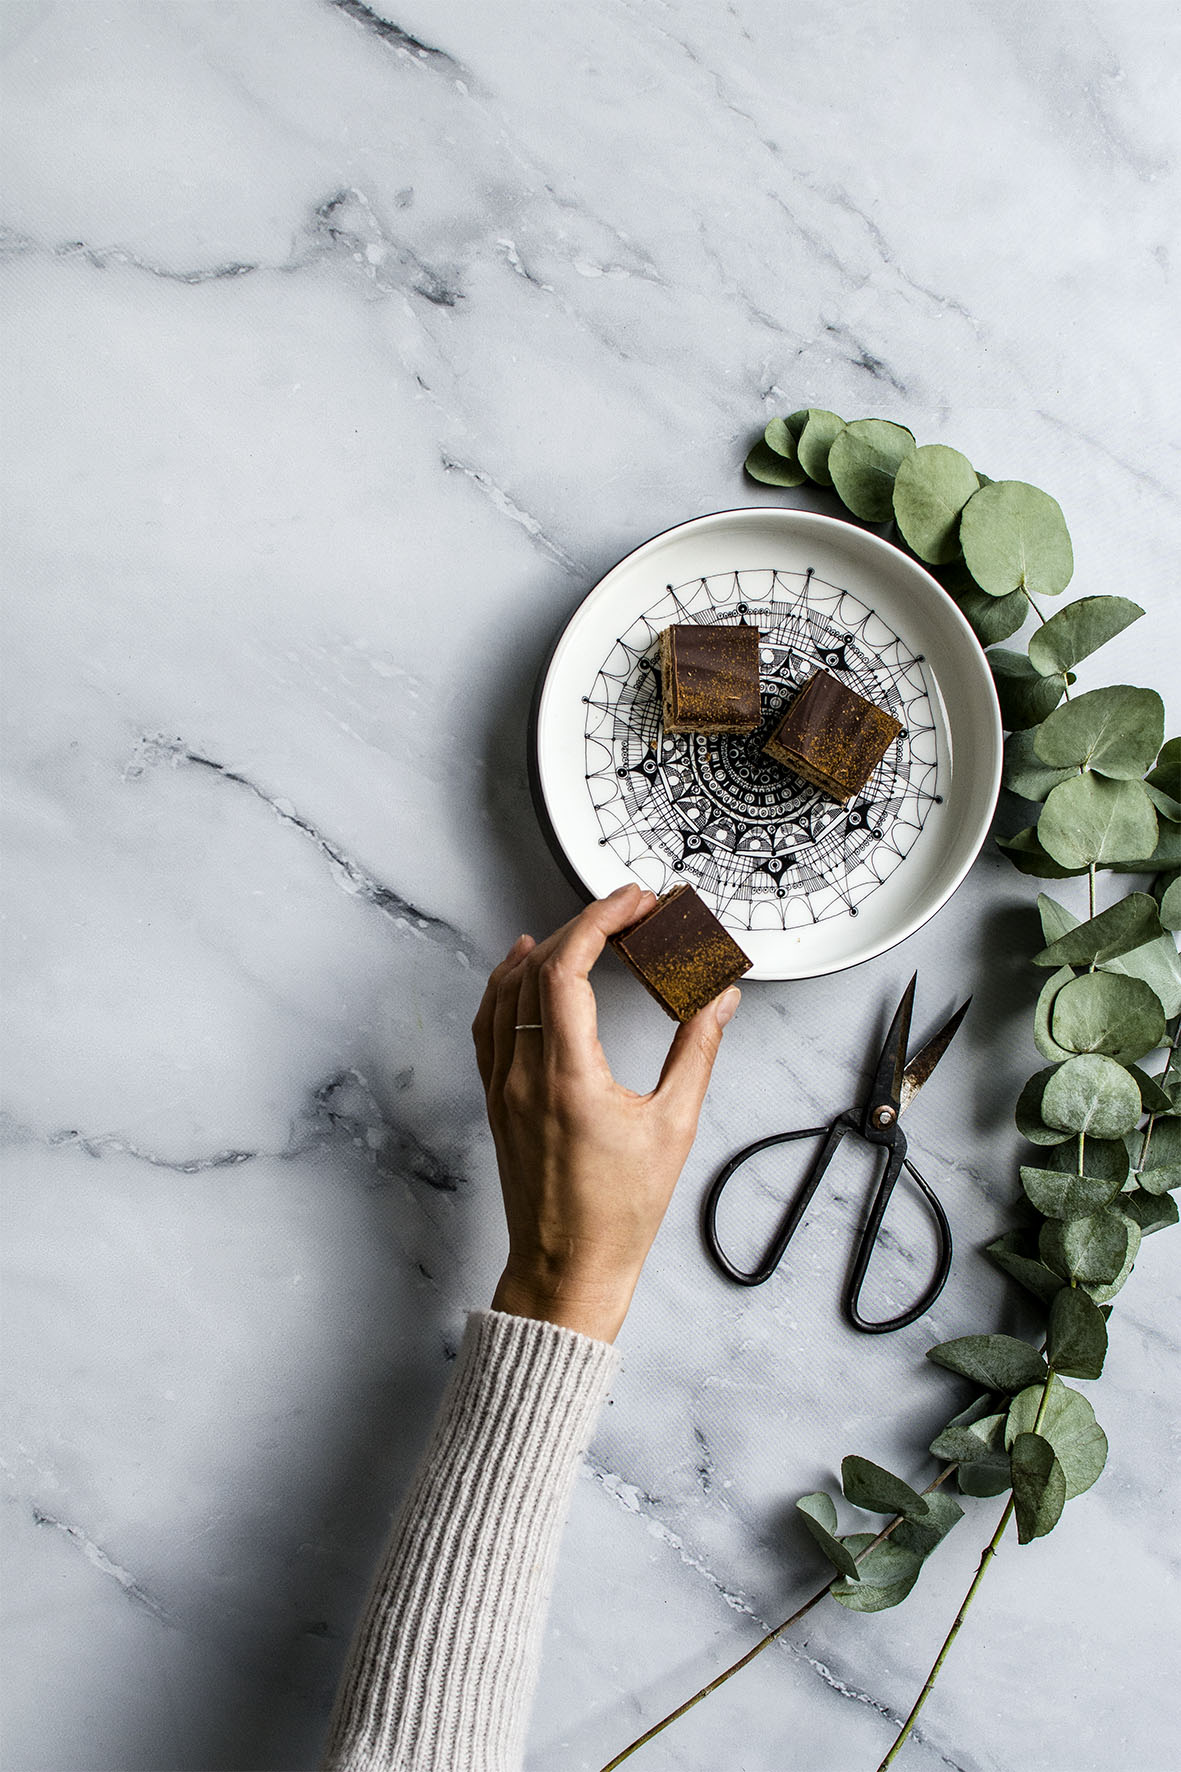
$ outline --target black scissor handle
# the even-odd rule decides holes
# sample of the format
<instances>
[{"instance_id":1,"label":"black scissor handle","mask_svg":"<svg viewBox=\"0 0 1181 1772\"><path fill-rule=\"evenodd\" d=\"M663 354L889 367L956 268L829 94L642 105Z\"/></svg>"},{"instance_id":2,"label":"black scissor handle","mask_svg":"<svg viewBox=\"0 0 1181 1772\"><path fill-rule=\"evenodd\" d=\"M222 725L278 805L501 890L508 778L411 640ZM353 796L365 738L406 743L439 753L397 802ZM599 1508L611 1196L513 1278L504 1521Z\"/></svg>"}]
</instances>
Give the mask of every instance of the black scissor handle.
<instances>
[{"instance_id":1,"label":"black scissor handle","mask_svg":"<svg viewBox=\"0 0 1181 1772\"><path fill-rule=\"evenodd\" d=\"M730 1279L741 1285L753 1286L765 1283L778 1266L843 1136L857 1125L851 1116L843 1116L830 1124L768 1136L747 1146L728 1162L715 1179L705 1202L703 1227L706 1244L715 1262ZM827 1134L825 1144L817 1154L793 1201L788 1213L759 1267L752 1272L737 1269L722 1250L717 1236L716 1215L722 1192L733 1175L749 1158L775 1145Z\"/></svg>"},{"instance_id":2,"label":"black scissor handle","mask_svg":"<svg viewBox=\"0 0 1181 1772\"><path fill-rule=\"evenodd\" d=\"M765 1283L777 1268L844 1135L861 1130L858 1116L848 1113L828 1125L769 1136L744 1148L721 1169L707 1196L702 1217L705 1243L716 1264L733 1282L750 1287ZM869 1140L884 1149L887 1161L875 1192L865 1226L857 1243L841 1303L851 1324L863 1333L886 1333L906 1326L924 1314L939 1296L950 1273L953 1252L950 1227L941 1202L907 1157L905 1138L896 1126L889 1137ZM827 1134L760 1266L749 1272L736 1267L721 1248L715 1219L723 1190L737 1169L758 1153L775 1145ZM903 1166L919 1186L935 1218L939 1251L937 1270L929 1286L913 1305L895 1317L875 1322L860 1313L860 1296L887 1207Z\"/></svg>"}]
</instances>

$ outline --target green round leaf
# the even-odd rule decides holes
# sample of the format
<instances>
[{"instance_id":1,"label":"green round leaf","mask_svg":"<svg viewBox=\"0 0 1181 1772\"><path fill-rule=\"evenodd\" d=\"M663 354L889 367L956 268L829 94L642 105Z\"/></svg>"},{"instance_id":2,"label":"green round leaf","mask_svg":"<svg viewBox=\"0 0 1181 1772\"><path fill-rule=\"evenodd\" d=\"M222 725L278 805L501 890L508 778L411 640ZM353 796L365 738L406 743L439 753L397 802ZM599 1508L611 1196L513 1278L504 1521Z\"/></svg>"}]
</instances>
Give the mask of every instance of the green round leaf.
<instances>
[{"instance_id":1,"label":"green round leaf","mask_svg":"<svg viewBox=\"0 0 1181 1772\"><path fill-rule=\"evenodd\" d=\"M1147 778L1150 783L1175 798L1181 798L1181 738L1173 738L1166 741L1160 751L1155 766Z\"/></svg>"},{"instance_id":2,"label":"green round leaf","mask_svg":"<svg viewBox=\"0 0 1181 1772\"><path fill-rule=\"evenodd\" d=\"M1104 970L1142 979L1156 994L1168 1020L1181 1012L1181 963L1174 938L1166 933L1157 939L1102 963Z\"/></svg>"},{"instance_id":3,"label":"green round leaf","mask_svg":"<svg viewBox=\"0 0 1181 1772\"><path fill-rule=\"evenodd\" d=\"M1161 1195L1181 1185L1181 1120L1173 1118L1162 1118L1154 1120L1142 1162L1138 1170L1138 1177L1141 1188L1154 1195Z\"/></svg>"},{"instance_id":4,"label":"green round leaf","mask_svg":"<svg viewBox=\"0 0 1181 1772\"><path fill-rule=\"evenodd\" d=\"M924 446L909 452L899 466L893 492L893 511L904 539L922 560L935 564L950 562L960 554L959 531L960 514L967 502L978 489L980 482L968 459L956 450L938 444Z\"/></svg>"},{"instance_id":5,"label":"green round leaf","mask_svg":"<svg viewBox=\"0 0 1181 1772\"><path fill-rule=\"evenodd\" d=\"M1094 1302L1100 1305L1108 1303L1118 1294L1132 1271L1141 1240L1139 1226L1133 1216L1123 1213L1121 1195L1120 1201L1108 1211L1123 1215L1128 1228L1128 1239L1127 1254L1119 1272L1113 1280L1108 1282L1085 1282L1085 1288Z\"/></svg>"},{"instance_id":6,"label":"green round leaf","mask_svg":"<svg viewBox=\"0 0 1181 1772\"><path fill-rule=\"evenodd\" d=\"M1102 1311L1081 1288L1065 1287L1054 1299L1051 1306L1048 1335L1047 1358L1050 1365L1061 1375L1094 1380L1101 1375L1108 1342L1106 1322Z\"/></svg>"},{"instance_id":7,"label":"green round leaf","mask_svg":"<svg viewBox=\"0 0 1181 1772\"><path fill-rule=\"evenodd\" d=\"M1082 1140L1081 1157L1078 1137L1072 1137L1068 1143L1040 1152L1041 1168L1070 1176L1083 1172L1098 1181L1112 1184L1117 1191L1126 1184L1130 1171L1130 1160L1125 1137L1111 1138L1088 1136Z\"/></svg>"},{"instance_id":8,"label":"green round leaf","mask_svg":"<svg viewBox=\"0 0 1181 1772\"><path fill-rule=\"evenodd\" d=\"M1111 780L1088 772L1065 780L1051 790L1037 824L1037 835L1045 851L1064 868L1082 869L1097 861L1130 861L1150 853L1157 839L1157 817L1140 780Z\"/></svg>"},{"instance_id":9,"label":"green round leaf","mask_svg":"<svg viewBox=\"0 0 1181 1772\"><path fill-rule=\"evenodd\" d=\"M891 1536L893 1543L923 1559L930 1554L959 1520L963 1518L964 1511L954 1499L940 1489L926 1495L927 1513L921 1520L903 1519L895 1528Z\"/></svg>"},{"instance_id":10,"label":"green round leaf","mask_svg":"<svg viewBox=\"0 0 1181 1772\"><path fill-rule=\"evenodd\" d=\"M1003 1470L990 1465L960 1464L955 1477L962 1493L975 1497L991 1497L1002 1493L1011 1487L1011 1472L1007 1456Z\"/></svg>"},{"instance_id":11,"label":"green round leaf","mask_svg":"<svg viewBox=\"0 0 1181 1772\"><path fill-rule=\"evenodd\" d=\"M1013 1443L1011 1457L1012 1481L1019 1542L1024 1544L1049 1532L1059 1520L1066 1498L1066 1478L1049 1442L1039 1434L1024 1432L1017 1435Z\"/></svg>"},{"instance_id":12,"label":"green round leaf","mask_svg":"<svg viewBox=\"0 0 1181 1772\"><path fill-rule=\"evenodd\" d=\"M867 1510L885 1514L901 1514L921 1519L927 1512L927 1503L910 1485L875 1463L852 1454L842 1460L842 1487L847 1500Z\"/></svg>"},{"instance_id":13,"label":"green round leaf","mask_svg":"<svg viewBox=\"0 0 1181 1772\"><path fill-rule=\"evenodd\" d=\"M1111 596L1092 596L1075 602L1057 613L1030 637L1028 651L1031 663L1044 674L1067 670L1088 656L1144 614L1143 608L1129 599Z\"/></svg>"},{"instance_id":14,"label":"green round leaf","mask_svg":"<svg viewBox=\"0 0 1181 1772\"><path fill-rule=\"evenodd\" d=\"M1098 915L1064 933L1032 958L1034 964L1044 966L1081 966L1112 959L1158 937L1162 932L1158 908L1150 894L1134 892Z\"/></svg>"},{"instance_id":15,"label":"green round leaf","mask_svg":"<svg viewBox=\"0 0 1181 1772\"><path fill-rule=\"evenodd\" d=\"M1071 580L1074 564L1070 538L1061 509L1054 499L1039 489L1019 481L999 481L981 488L968 499L960 518L959 539L969 571L982 589L997 597L1022 588L1033 596L1059 594Z\"/></svg>"},{"instance_id":16,"label":"green round leaf","mask_svg":"<svg viewBox=\"0 0 1181 1772\"><path fill-rule=\"evenodd\" d=\"M964 1376L990 1390L1009 1391L1020 1389L1046 1373L1042 1356L1027 1343L1008 1335L994 1334L963 1337L928 1349L926 1357L935 1363Z\"/></svg>"},{"instance_id":17,"label":"green round leaf","mask_svg":"<svg viewBox=\"0 0 1181 1772\"><path fill-rule=\"evenodd\" d=\"M1039 1250L1047 1264L1074 1280L1102 1284L1114 1281L1123 1269L1128 1256L1131 1227L1127 1218L1117 1212L1102 1210L1071 1219L1046 1221L1039 1235Z\"/></svg>"},{"instance_id":18,"label":"green round leaf","mask_svg":"<svg viewBox=\"0 0 1181 1772\"><path fill-rule=\"evenodd\" d=\"M1051 1378L1049 1400L1039 1431L1052 1447L1065 1475L1067 1500L1084 1492L1096 1481L1106 1462L1107 1440L1096 1420L1091 1405L1080 1393L1065 1385L1056 1376ZM1006 1443L1011 1450L1018 1434L1033 1431L1042 1399L1042 1386L1036 1385L1022 1392L1010 1406L1006 1423Z\"/></svg>"},{"instance_id":19,"label":"green round leaf","mask_svg":"<svg viewBox=\"0 0 1181 1772\"><path fill-rule=\"evenodd\" d=\"M1058 993L1076 977L1071 967L1064 966L1050 976L1041 990L1035 1007L1033 1033L1038 1052L1055 1065L1066 1061L1073 1054L1057 1043L1052 1034L1052 1016L1054 1003ZM1043 1074L1043 1081L1038 1096L1038 1112L1041 1113L1041 1099L1049 1074ZM1031 1142L1054 1143L1059 1141L1052 1138L1042 1138Z\"/></svg>"},{"instance_id":20,"label":"green round leaf","mask_svg":"<svg viewBox=\"0 0 1181 1772\"><path fill-rule=\"evenodd\" d=\"M1045 893L1038 895L1037 903L1043 938L1048 945L1078 926L1081 920L1077 915Z\"/></svg>"},{"instance_id":21,"label":"green round leaf","mask_svg":"<svg viewBox=\"0 0 1181 1772\"><path fill-rule=\"evenodd\" d=\"M969 1421L963 1418L974 1414L972 1409L953 1419L930 1445L931 1455L940 1461L992 1466L997 1469L1008 1470L1008 1456L1004 1443L1004 1413L992 1413Z\"/></svg>"},{"instance_id":22,"label":"green round leaf","mask_svg":"<svg viewBox=\"0 0 1181 1772\"><path fill-rule=\"evenodd\" d=\"M893 1535L866 1555L857 1567L860 1578L856 1585L846 1582L834 1583L830 1591L833 1597L850 1610L861 1612L876 1612L896 1606L910 1593L921 1570L922 1560L911 1551L893 1543ZM843 1542L854 1557L859 1556L873 1543L874 1534L851 1534Z\"/></svg>"},{"instance_id":23,"label":"green round leaf","mask_svg":"<svg viewBox=\"0 0 1181 1772\"><path fill-rule=\"evenodd\" d=\"M807 417L797 443L798 458L800 465L815 483L831 487L832 482L827 463L831 446L845 424L836 414L824 409L807 409Z\"/></svg>"},{"instance_id":24,"label":"green round leaf","mask_svg":"<svg viewBox=\"0 0 1181 1772\"><path fill-rule=\"evenodd\" d=\"M1152 690L1123 685L1092 690L1077 697L1047 716L1036 738L1036 752L1050 766L1086 768L1106 777L1136 780L1137 786L1156 756L1163 736L1164 710L1160 696Z\"/></svg>"},{"instance_id":25,"label":"green round leaf","mask_svg":"<svg viewBox=\"0 0 1181 1772\"><path fill-rule=\"evenodd\" d=\"M1159 815L1172 824L1181 824L1181 802L1161 790L1146 779L1143 786Z\"/></svg>"},{"instance_id":26,"label":"green round leaf","mask_svg":"<svg viewBox=\"0 0 1181 1772\"><path fill-rule=\"evenodd\" d=\"M764 432L764 439L770 449L782 456L794 466L798 464L798 440L806 423L808 414L805 408L793 413L786 418L774 418L769 421Z\"/></svg>"},{"instance_id":27,"label":"green round leaf","mask_svg":"<svg viewBox=\"0 0 1181 1772\"><path fill-rule=\"evenodd\" d=\"M802 469L768 447L765 441L759 440L752 448L746 458L744 466L748 476L761 483L775 486L797 487L805 483L807 477Z\"/></svg>"},{"instance_id":28,"label":"green round leaf","mask_svg":"<svg viewBox=\"0 0 1181 1772\"><path fill-rule=\"evenodd\" d=\"M1033 1075L1023 1088L1016 1104L1015 1119L1019 1131L1029 1142L1039 1145L1058 1145L1071 1136L1068 1132L1046 1126L1041 1114L1041 1100L1045 1085L1056 1067L1052 1064ZM1056 1052L1053 1057L1063 1059L1069 1055Z\"/></svg>"},{"instance_id":29,"label":"green round leaf","mask_svg":"<svg viewBox=\"0 0 1181 1772\"><path fill-rule=\"evenodd\" d=\"M1074 1057L1062 1064L1046 1084L1042 1099L1042 1113L1048 1125L1104 1139L1118 1139L1133 1128L1140 1118L1140 1096L1134 1081L1118 1063L1104 1055L1089 1053Z\"/></svg>"},{"instance_id":30,"label":"green round leaf","mask_svg":"<svg viewBox=\"0 0 1181 1772\"><path fill-rule=\"evenodd\" d=\"M1086 867L1065 868L1048 855L1038 839L1036 828L1028 827L1011 837L996 837L997 846L1008 854L1014 866L1023 873L1039 878L1063 879L1087 872Z\"/></svg>"},{"instance_id":31,"label":"green round leaf","mask_svg":"<svg viewBox=\"0 0 1181 1772\"><path fill-rule=\"evenodd\" d=\"M800 1498L796 1503L806 1527L831 1563L844 1575L854 1581L859 1580L859 1573L853 1557L836 1536L837 1516L835 1507L830 1497L824 1492L816 1492Z\"/></svg>"},{"instance_id":32,"label":"green round leaf","mask_svg":"<svg viewBox=\"0 0 1181 1772\"><path fill-rule=\"evenodd\" d=\"M1021 1231L1010 1231L986 1246L985 1252L995 1265L1044 1302L1051 1300L1065 1283L1063 1278L1036 1257L1034 1244L1028 1233Z\"/></svg>"},{"instance_id":33,"label":"green round leaf","mask_svg":"<svg viewBox=\"0 0 1181 1772\"><path fill-rule=\"evenodd\" d=\"M895 476L901 462L915 450L915 438L905 427L881 419L862 419L849 422L833 440L826 463L833 486L847 507L864 522L887 522L893 514L893 495Z\"/></svg>"},{"instance_id":34,"label":"green round leaf","mask_svg":"<svg viewBox=\"0 0 1181 1772\"><path fill-rule=\"evenodd\" d=\"M1031 801L1044 801L1053 787L1077 772L1073 767L1053 768L1042 762L1035 749L1036 728L1013 731L1005 741L1004 756L1003 785L1011 792ZM994 607L1007 600L991 600Z\"/></svg>"},{"instance_id":35,"label":"green round leaf","mask_svg":"<svg viewBox=\"0 0 1181 1772\"><path fill-rule=\"evenodd\" d=\"M1166 889L1161 898L1159 913L1160 920L1166 929L1173 931L1181 930L1181 877L1177 877Z\"/></svg>"},{"instance_id":36,"label":"green round leaf","mask_svg":"<svg viewBox=\"0 0 1181 1772\"><path fill-rule=\"evenodd\" d=\"M1071 1053L1103 1052L1123 1066L1156 1049L1165 1039L1165 1017L1158 997L1142 980L1098 970L1070 980L1055 996L1052 1008L1050 1029L1053 1040Z\"/></svg>"},{"instance_id":37,"label":"green round leaf","mask_svg":"<svg viewBox=\"0 0 1181 1772\"><path fill-rule=\"evenodd\" d=\"M997 647L987 654L997 691L1004 728L1012 731L1034 726L1045 719L1057 707L1066 687L1066 679L1062 674L1046 677L1035 671L1024 654Z\"/></svg>"},{"instance_id":38,"label":"green round leaf","mask_svg":"<svg viewBox=\"0 0 1181 1772\"><path fill-rule=\"evenodd\" d=\"M1121 1196L1121 1207L1138 1225L1143 1235L1177 1224L1180 1216L1177 1203L1171 1194L1156 1196L1141 1189L1136 1189Z\"/></svg>"},{"instance_id":39,"label":"green round leaf","mask_svg":"<svg viewBox=\"0 0 1181 1772\"><path fill-rule=\"evenodd\" d=\"M1064 1220L1091 1214L1105 1207L1120 1194L1121 1184L1100 1177L1022 1165L1020 1171L1023 1190L1033 1206L1048 1219Z\"/></svg>"},{"instance_id":40,"label":"green round leaf","mask_svg":"<svg viewBox=\"0 0 1181 1772\"><path fill-rule=\"evenodd\" d=\"M1023 592L1015 592L1004 598L992 598L975 587L965 591L949 592L983 647L988 648L1010 637L1024 625L1029 609L1028 599Z\"/></svg>"},{"instance_id":41,"label":"green round leaf","mask_svg":"<svg viewBox=\"0 0 1181 1772\"><path fill-rule=\"evenodd\" d=\"M1173 1103L1170 1097L1164 1090L1157 1079L1151 1077L1135 1064L1127 1064L1129 1073L1135 1081L1140 1092L1142 1107L1146 1113L1170 1115L1173 1111Z\"/></svg>"}]
</instances>

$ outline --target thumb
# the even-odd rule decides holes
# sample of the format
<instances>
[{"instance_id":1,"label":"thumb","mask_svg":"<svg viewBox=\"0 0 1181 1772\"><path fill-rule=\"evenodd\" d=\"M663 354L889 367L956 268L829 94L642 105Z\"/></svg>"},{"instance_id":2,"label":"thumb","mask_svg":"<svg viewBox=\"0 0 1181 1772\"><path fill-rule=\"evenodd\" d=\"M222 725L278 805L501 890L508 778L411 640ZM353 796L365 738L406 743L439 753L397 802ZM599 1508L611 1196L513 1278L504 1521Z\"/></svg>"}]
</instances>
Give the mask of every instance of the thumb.
<instances>
[{"instance_id":1,"label":"thumb","mask_svg":"<svg viewBox=\"0 0 1181 1772\"><path fill-rule=\"evenodd\" d=\"M707 1089L722 1038L723 1029L733 1015L741 999L741 991L732 985L716 999L679 1027L672 1041L655 1094L666 1101L675 1100L684 1112L691 1113L695 1122Z\"/></svg>"}]
</instances>

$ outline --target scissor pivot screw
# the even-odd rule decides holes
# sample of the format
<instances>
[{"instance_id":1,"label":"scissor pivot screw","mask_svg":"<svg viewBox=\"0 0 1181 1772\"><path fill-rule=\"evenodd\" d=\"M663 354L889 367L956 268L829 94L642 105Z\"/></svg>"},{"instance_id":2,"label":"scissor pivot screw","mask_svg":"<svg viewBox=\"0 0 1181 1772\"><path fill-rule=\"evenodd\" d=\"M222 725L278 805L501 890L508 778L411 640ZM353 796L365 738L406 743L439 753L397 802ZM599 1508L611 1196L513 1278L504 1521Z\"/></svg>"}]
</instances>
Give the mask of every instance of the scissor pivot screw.
<instances>
[{"instance_id":1,"label":"scissor pivot screw","mask_svg":"<svg viewBox=\"0 0 1181 1772\"><path fill-rule=\"evenodd\" d=\"M885 1105L875 1110L872 1117L872 1123L879 1128L884 1128L894 1123L896 1117L896 1112L891 1106Z\"/></svg>"}]
</instances>

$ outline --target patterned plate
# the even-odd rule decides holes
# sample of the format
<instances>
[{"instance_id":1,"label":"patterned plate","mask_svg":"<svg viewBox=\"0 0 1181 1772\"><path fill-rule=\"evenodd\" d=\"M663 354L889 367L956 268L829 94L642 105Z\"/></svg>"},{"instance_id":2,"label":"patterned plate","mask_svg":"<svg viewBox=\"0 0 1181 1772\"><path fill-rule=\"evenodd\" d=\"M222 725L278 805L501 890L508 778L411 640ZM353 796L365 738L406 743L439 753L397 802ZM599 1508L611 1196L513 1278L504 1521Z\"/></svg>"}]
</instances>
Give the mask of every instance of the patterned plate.
<instances>
[{"instance_id":1,"label":"patterned plate","mask_svg":"<svg viewBox=\"0 0 1181 1772\"><path fill-rule=\"evenodd\" d=\"M701 517L658 536L624 558L589 594L560 636L538 686L531 732L531 778L539 816L560 862L585 893L599 897L630 878L663 893L682 880L692 883L753 959L752 977L789 978L827 974L872 957L911 934L944 903L969 869L987 833L999 787L1002 730L991 676L978 642L951 600L921 566L875 535L836 519L792 510L751 508ZM761 746L794 689L820 667L898 718L904 728L858 797L842 806L764 755ZM759 628L763 725L750 737L664 735L660 721L659 632L671 623L753 624Z\"/></svg>"}]
</instances>

